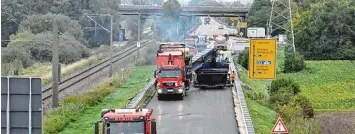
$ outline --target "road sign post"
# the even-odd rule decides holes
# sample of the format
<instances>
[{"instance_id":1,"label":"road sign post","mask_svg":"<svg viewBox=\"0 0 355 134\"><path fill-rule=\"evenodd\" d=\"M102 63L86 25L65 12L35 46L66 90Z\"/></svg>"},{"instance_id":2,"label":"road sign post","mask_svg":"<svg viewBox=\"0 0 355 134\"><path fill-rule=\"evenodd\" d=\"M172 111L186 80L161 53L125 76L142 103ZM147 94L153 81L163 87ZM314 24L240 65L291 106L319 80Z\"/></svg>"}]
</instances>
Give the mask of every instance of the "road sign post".
<instances>
[{"instance_id":1,"label":"road sign post","mask_svg":"<svg viewBox=\"0 0 355 134\"><path fill-rule=\"evenodd\" d=\"M249 79L276 79L276 39L250 39L249 56Z\"/></svg>"},{"instance_id":2,"label":"road sign post","mask_svg":"<svg viewBox=\"0 0 355 134\"><path fill-rule=\"evenodd\" d=\"M274 133L278 133L279 134L284 133L288 133L288 130L284 124L281 118L279 117L271 132Z\"/></svg>"}]
</instances>

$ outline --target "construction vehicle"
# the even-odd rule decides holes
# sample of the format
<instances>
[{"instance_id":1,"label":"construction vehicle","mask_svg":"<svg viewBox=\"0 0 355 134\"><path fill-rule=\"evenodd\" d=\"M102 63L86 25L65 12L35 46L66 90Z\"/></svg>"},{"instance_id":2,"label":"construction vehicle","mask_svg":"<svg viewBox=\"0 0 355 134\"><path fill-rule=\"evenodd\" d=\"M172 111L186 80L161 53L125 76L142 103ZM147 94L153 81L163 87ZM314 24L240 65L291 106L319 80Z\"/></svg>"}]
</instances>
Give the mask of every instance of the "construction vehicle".
<instances>
[{"instance_id":1,"label":"construction vehicle","mask_svg":"<svg viewBox=\"0 0 355 134\"><path fill-rule=\"evenodd\" d=\"M180 100L182 100L186 94L187 90L189 90L190 80L186 74L187 70L185 67L184 53L182 51L172 50L166 50L164 51L158 51L156 59L157 65L157 69L154 75L156 79L156 83L155 87L157 91L158 96L158 100L160 100L165 96L178 96Z\"/></svg>"},{"instance_id":2,"label":"construction vehicle","mask_svg":"<svg viewBox=\"0 0 355 134\"><path fill-rule=\"evenodd\" d=\"M152 115L153 110L151 109L103 109L101 112L101 120L95 123L94 131L95 129L95 134L99 134L99 124L102 123L101 130L102 134L155 134L157 133L156 128L156 124L155 119L151 117Z\"/></svg>"},{"instance_id":3,"label":"construction vehicle","mask_svg":"<svg viewBox=\"0 0 355 134\"><path fill-rule=\"evenodd\" d=\"M218 48L216 49L227 51L227 47L228 43L227 41L229 40L229 36L226 34L215 34L217 35L213 35L214 44L215 48Z\"/></svg>"},{"instance_id":4,"label":"construction vehicle","mask_svg":"<svg viewBox=\"0 0 355 134\"><path fill-rule=\"evenodd\" d=\"M185 61L185 65L188 65L190 62L193 56L193 55L190 54L190 50L189 47L185 47L187 46L183 43L179 42L163 42L165 43L160 43L159 49L158 52L161 51L169 50L173 50L182 51L184 54Z\"/></svg>"},{"instance_id":5,"label":"construction vehicle","mask_svg":"<svg viewBox=\"0 0 355 134\"><path fill-rule=\"evenodd\" d=\"M197 55L202 55L198 57L197 56L192 59L191 66L188 74L191 73L195 72L195 74L196 74L194 78L193 85L194 87L203 89L206 88L221 88L228 87L232 86L230 79L229 64L228 64L223 60L225 59L216 59L222 55L219 52L220 50L216 48L207 48L202 52Z\"/></svg>"}]
</instances>

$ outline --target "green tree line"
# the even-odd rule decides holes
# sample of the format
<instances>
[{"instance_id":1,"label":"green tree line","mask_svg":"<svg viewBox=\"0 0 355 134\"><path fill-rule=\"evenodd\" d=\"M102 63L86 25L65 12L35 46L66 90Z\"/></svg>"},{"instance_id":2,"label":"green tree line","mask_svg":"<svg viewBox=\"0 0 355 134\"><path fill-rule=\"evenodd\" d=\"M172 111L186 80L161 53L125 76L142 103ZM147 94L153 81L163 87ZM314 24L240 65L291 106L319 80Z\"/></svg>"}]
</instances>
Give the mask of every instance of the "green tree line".
<instances>
[{"instance_id":1,"label":"green tree line","mask_svg":"<svg viewBox=\"0 0 355 134\"><path fill-rule=\"evenodd\" d=\"M1 25L2 50L2 71L2 75L12 74L10 70L5 71L5 68L13 68L16 70L28 67L37 62L51 62L51 49L50 51L52 40L52 20L56 19L58 22L58 26L60 33L60 49L59 54L61 63L67 64L89 56L90 52L88 48L96 47L109 44L109 33L97 25L101 25L107 29L110 29L110 17L104 16L100 16L92 17L97 23L89 19L85 14L112 14L114 19L113 22L113 40L119 40L119 30L121 27L118 21L131 21L138 22L138 17L134 16L124 17L119 18L118 9L120 1L110 0L39 0L35 1L19 0L4 0L2 2ZM138 29L136 25L132 26L128 25L126 30L133 30L131 37L136 37ZM133 4L146 4L148 0L133 0ZM146 20L143 17L142 26ZM98 27L89 29L86 27Z\"/></svg>"},{"instance_id":2,"label":"green tree line","mask_svg":"<svg viewBox=\"0 0 355 134\"><path fill-rule=\"evenodd\" d=\"M296 50L307 60L355 60L355 29L354 25L355 19L355 1L351 0L293 0L292 5L292 12L294 28ZM271 2L268 0L255 0L252 6L249 14L248 25L255 27L265 27L270 16L271 6ZM281 30L279 30L272 33L273 36L285 32ZM277 21L288 21L286 20L278 19Z\"/></svg>"}]
</instances>

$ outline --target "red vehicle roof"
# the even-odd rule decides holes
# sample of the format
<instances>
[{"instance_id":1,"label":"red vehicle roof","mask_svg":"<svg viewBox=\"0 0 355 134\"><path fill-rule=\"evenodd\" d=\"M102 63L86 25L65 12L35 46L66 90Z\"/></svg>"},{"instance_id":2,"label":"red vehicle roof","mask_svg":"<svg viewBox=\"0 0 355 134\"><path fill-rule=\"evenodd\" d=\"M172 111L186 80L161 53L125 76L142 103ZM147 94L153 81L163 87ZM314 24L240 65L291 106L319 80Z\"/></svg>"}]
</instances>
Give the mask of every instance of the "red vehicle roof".
<instances>
[{"instance_id":1,"label":"red vehicle roof","mask_svg":"<svg viewBox=\"0 0 355 134\"><path fill-rule=\"evenodd\" d=\"M143 116L149 119L152 114L153 110L151 109L114 109L107 112L103 115L103 118L108 118L113 119L119 121L130 121L138 119Z\"/></svg>"}]
</instances>

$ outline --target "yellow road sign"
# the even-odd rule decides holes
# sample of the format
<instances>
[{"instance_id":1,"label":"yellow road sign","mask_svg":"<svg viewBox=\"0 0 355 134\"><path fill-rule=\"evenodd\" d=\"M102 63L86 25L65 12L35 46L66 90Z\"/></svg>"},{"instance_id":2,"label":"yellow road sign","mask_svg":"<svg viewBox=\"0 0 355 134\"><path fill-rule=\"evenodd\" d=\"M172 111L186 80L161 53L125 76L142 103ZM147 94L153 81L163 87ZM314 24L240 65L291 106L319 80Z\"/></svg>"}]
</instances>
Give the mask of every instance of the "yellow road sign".
<instances>
[{"instance_id":1,"label":"yellow road sign","mask_svg":"<svg viewBox=\"0 0 355 134\"><path fill-rule=\"evenodd\" d=\"M276 39L250 39L249 56L249 78L252 79L276 79L276 49L277 51L276 44Z\"/></svg>"},{"instance_id":2,"label":"yellow road sign","mask_svg":"<svg viewBox=\"0 0 355 134\"><path fill-rule=\"evenodd\" d=\"M247 28L247 23L237 23L237 28Z\"/></svg>"},{"instance_id":3,"label":"yellow road sign","mask_svg":"<svg viewBox=\"0 0 355 134\"><path fill-rule=\"evenodd\" d=\"M233 21L240 19L237 17L231 17L230 20Z\"/></svg>"}]
</instances>

